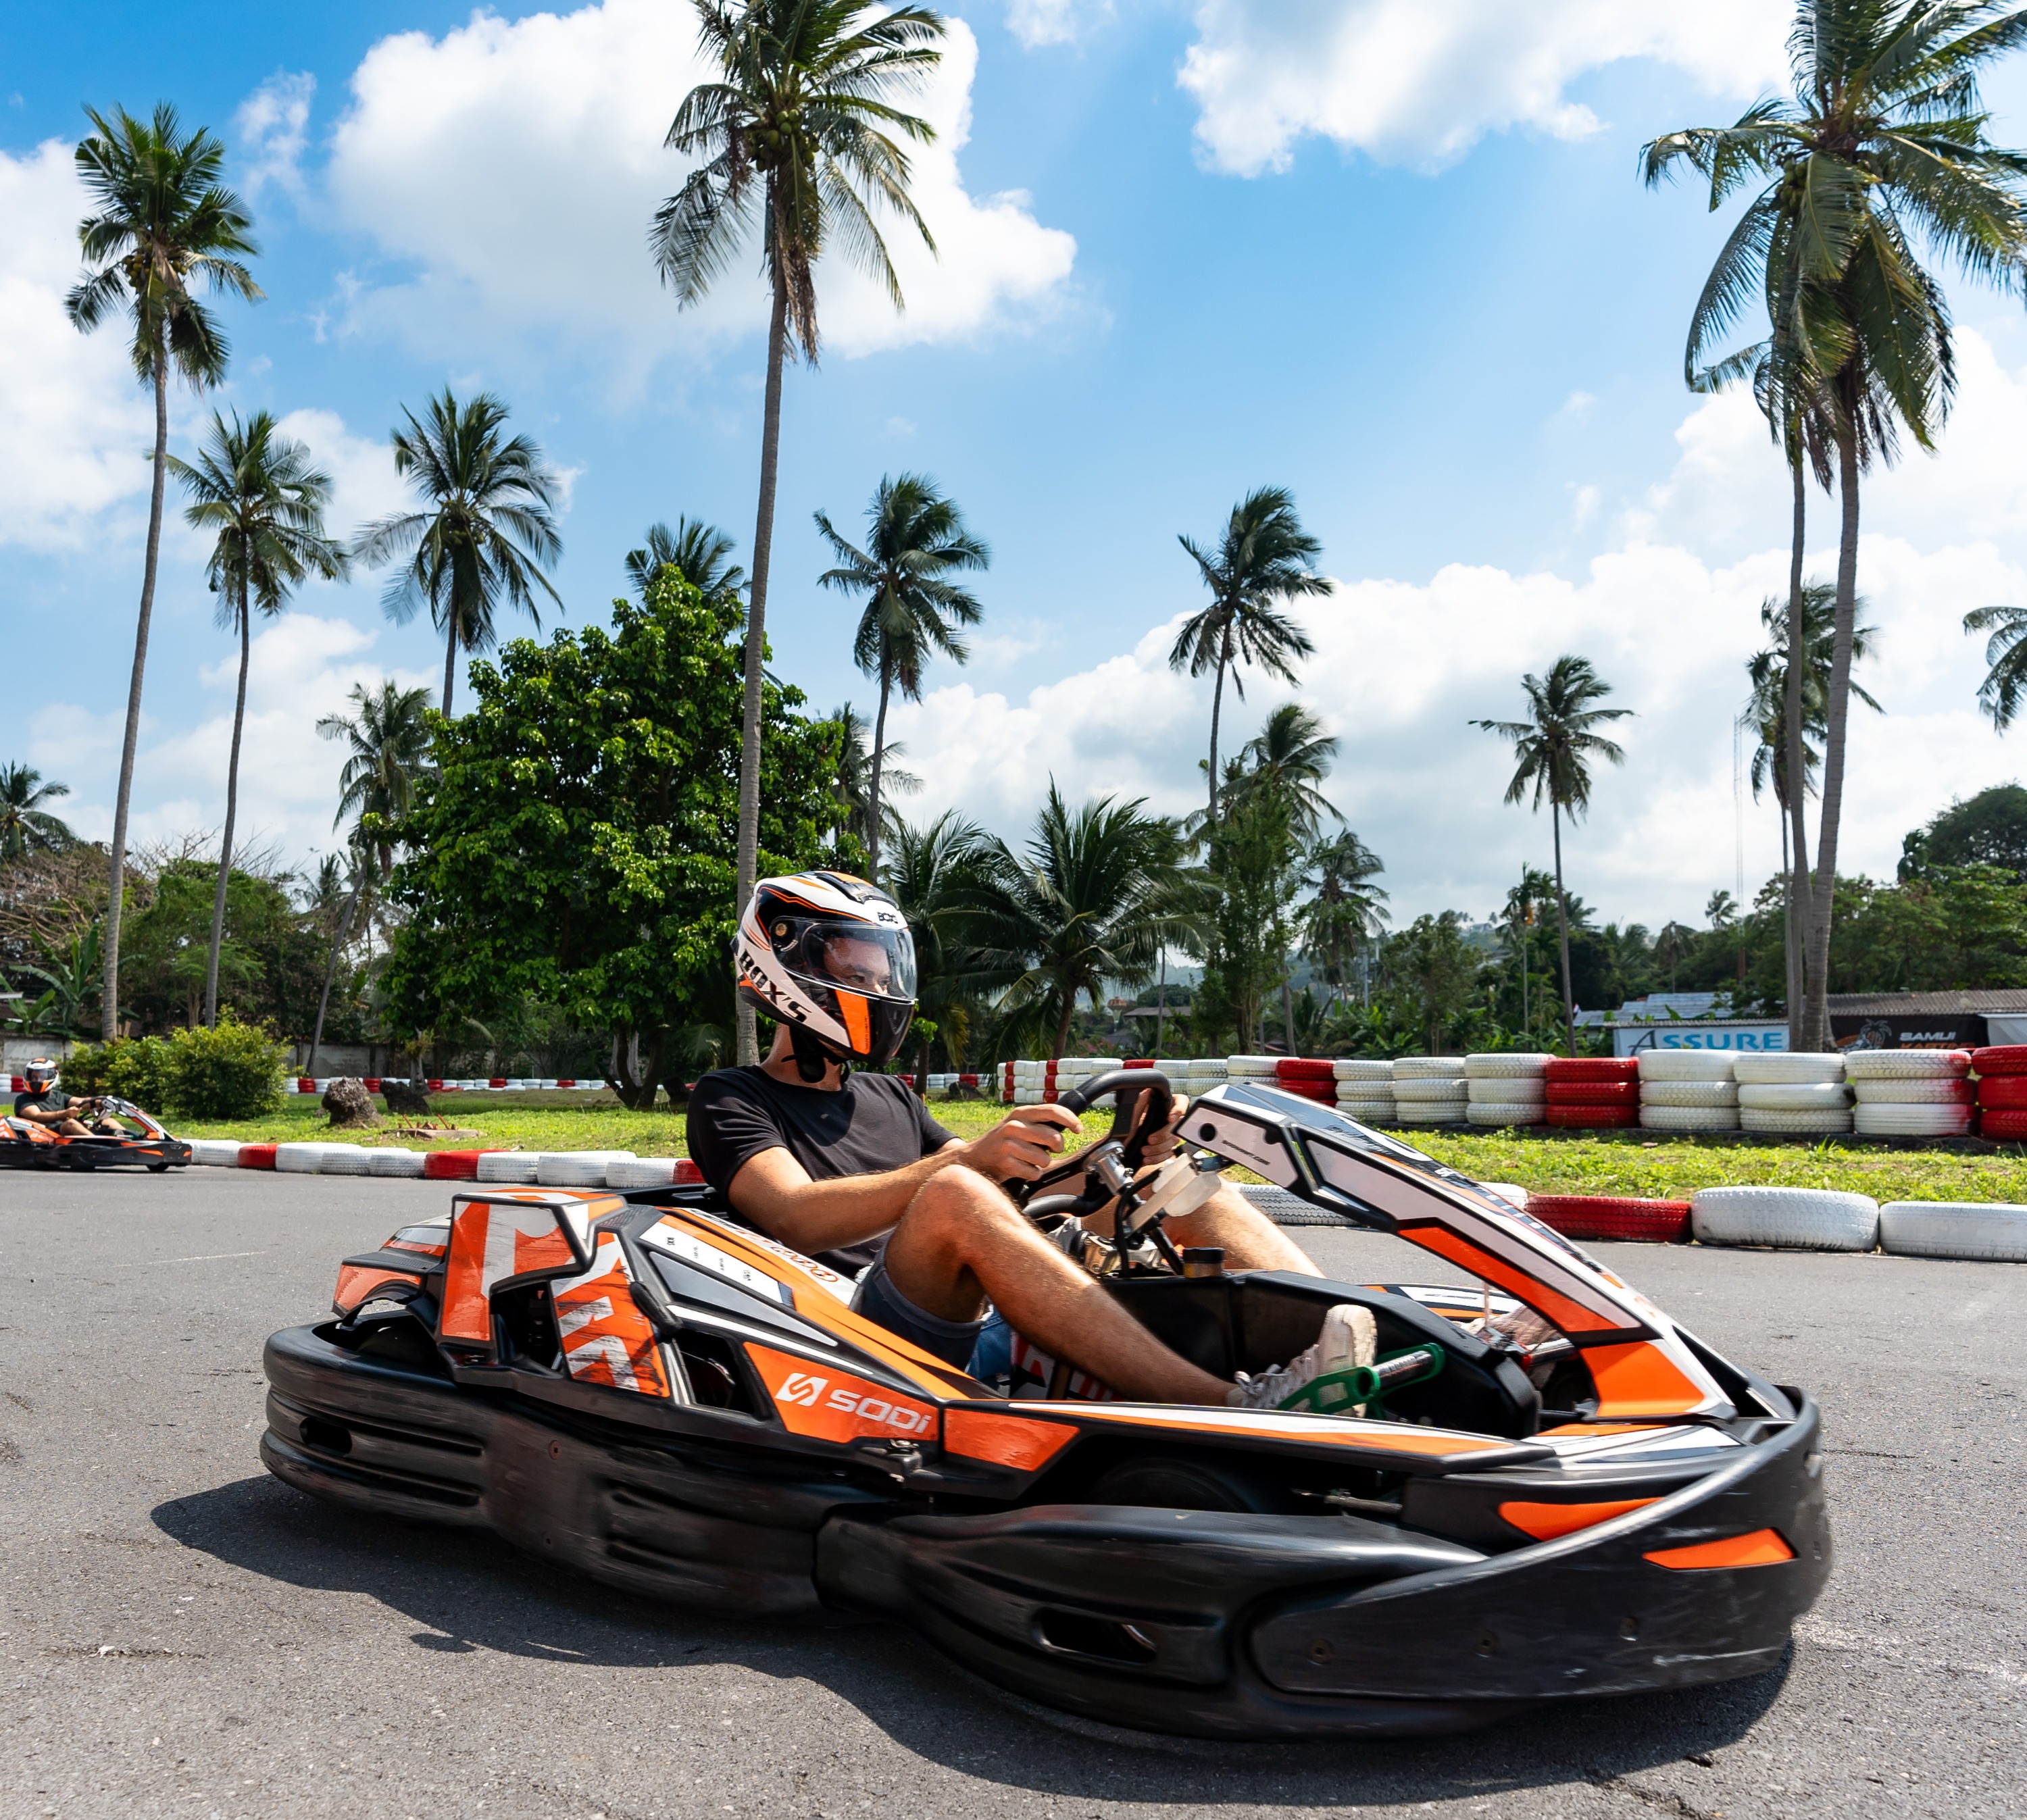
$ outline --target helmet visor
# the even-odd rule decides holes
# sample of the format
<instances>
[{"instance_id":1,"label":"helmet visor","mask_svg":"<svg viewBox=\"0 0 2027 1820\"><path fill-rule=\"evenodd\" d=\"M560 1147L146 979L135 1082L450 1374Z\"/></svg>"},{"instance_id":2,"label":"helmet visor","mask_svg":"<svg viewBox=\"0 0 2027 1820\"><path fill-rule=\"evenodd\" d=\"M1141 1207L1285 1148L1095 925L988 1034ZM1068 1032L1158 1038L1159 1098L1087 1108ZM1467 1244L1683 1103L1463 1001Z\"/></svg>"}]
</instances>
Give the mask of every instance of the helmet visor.
<instances>
[{"instance_id":1,"label":"helmet visor","mask_svg":"<svg viewBox=\"0 0 2027 1820\"><path fill-rule=\"evenodd\" d=\"M906 927L882 928L827 918L777 918L768 925L775 951L790 970L808 980L873 998L913 1000L916 992L916 964L911 936Z\"/></svg>"}]
</instances>

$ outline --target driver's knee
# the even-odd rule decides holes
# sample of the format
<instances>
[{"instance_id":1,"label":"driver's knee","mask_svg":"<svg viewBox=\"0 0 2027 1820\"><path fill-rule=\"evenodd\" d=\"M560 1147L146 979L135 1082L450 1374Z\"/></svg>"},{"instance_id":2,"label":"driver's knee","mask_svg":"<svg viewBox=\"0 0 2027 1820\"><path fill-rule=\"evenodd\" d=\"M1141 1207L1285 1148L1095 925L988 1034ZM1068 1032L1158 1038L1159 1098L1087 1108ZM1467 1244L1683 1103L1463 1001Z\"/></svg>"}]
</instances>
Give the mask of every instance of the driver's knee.
<instances>
[{"instance_id":1,"label":"driver's knee","mask_svg":"<svg viewBox=\"0 0 2027 1820\"><path fill-rule=\"evenodd\" d=\"M925 1231L951 1227L975 1231L982 1222L1019 1222L1021 1216L1002 1189L979 1172L965 1166L954 1165L938 1172L921 1186L903 1213L901 1223Z\"/></svg>"}]
</instances>

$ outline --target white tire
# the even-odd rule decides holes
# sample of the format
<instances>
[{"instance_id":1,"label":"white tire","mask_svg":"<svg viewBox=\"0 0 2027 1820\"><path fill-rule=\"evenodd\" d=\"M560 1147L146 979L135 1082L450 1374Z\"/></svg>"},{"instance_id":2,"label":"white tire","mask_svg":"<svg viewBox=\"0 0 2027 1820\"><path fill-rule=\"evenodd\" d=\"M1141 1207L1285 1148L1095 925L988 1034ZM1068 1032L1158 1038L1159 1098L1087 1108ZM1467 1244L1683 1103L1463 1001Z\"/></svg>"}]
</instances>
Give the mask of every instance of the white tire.
<instances>
[{"instance_id":1,"label":"white tire","mask_svg":"<svg viewBox=\"0 0 2027 1820\"><path fill-rule=\"evenodd\" d=\"M1400 1104L1442 1102L1463 1106L1468 1099L1461 1080L1434 1080L1416 1077L1397 1078L1393 1085L1394 1098Z\"/></svg>"},{"instance_id":2,"label":"white tire","mask_svg":"<svg viewBox=\"0 0 2027 1820\"><path fill-rule=\"evenodd\" d=\"M1233 1075L1274 1074L1277 1058L1261 1055L1230 1055L1226 1059L1228 1071Z\"/></svg>"},{"instance_id":3,"label":"white tire","mask_svg":"<svg viewBox=\"0 0 2027 1820\"><path fill-rule=\"evenodd\" d=\"M1475 1126L1505 1127L1544 1124L1545 1108L1541 1101L1503 1103L1473 1101L1466 1104L1465 1120Z\"/></svg>"},{"instance_id":4,"label":"white tire","mask_svg":"<svg viewBox=\"0 0 2027 1820\"><path fill-rule=\"evenodd\" d=\"M1739 1087L1737 1102L1741 1109L1764 1112L1785 1111L1818 1113L1844 1110L1850 1103L1848 1091L1841 1084L1822 1083L1745 1084Z\"/></svg>"},{"instance_id":5,"label":"white tire","mask_svg":"<svg viewBox=\"0 0 2027 1820\"><path fill-rule=\"evenodd\" d=\"M1397 1103L1394 1122L1404 1125L1431 1126L1466 1124L1468 1108L1464 1102L1430 1102Z\"/></svg>"},{"instance_id":6,"label":"white tire","mask_svg":"<svg viewBox=\"0 0 2027 1820\"><path fill-rule=\"evenodd\" d=\"M278 1172L313 1174L319 1172L323 1153L327 1146L321 1143L283 1143L276 1146L275 1168Z\"/></svg>"},{"instance_id":7,"label":"white tire","mask_svg":"<svg viewBox=\"0 0 2027 1820\"><path fill-rule=\"evenodd\" d=\"M372 1151L367 1173L375 1178L421 1179L424 1173L425 1154L398 1148L384 1148Z\"/></svg>"},{"instance_id":8,"label":"white tire","mask_svg":"<svg viewBox=\"0 0 2027 1820\"><path fill-rule=\"evenodd\" d=\"M637 1158L615 1161L607 1166L604 1185L613 1189L655 1188L673 1185L678 1162L674 1158Z\"/></svg>"},{"instance_id":9,"label":"white tire","mask_svg":"<svg viewBox=\"0 0 2027 1820\"><path fill-rule=\"evenodd\" d=\"M1528 1204L1530 1191L1518 1184L1490 1182L1482 1182L1477 1184L1479 1187L1505 1200L1516 1207L1524 1210Z\"/></svg>"},{"instance_id":10,"label":"white tire","mask_svg":"<svg viewBox=\"0 0 2027 1820\"><path fill-rule=\"evenodd\" d=\"M2027 1207L2011 1204L1899 1202L1885 1204L1880 1210L1880 1242L1882 1250L1896 1254L1962 1259L2027 1262Z\"/></svg>"},{"instance_id":11,"label":"white tire","mask_svg":"<svg viewBox=\"0 0 2027 1820\"><path fill-rule=\"evenodd\" d=\"M1723 1105L1685 1106L1642 1102L1639 1117L1641 1128L1678 1132L1729 1132L1739 1130L1741 1115L1736 1106Z\"/></svg>"},{"instance_id":12,"label":"white tire","mask_svg":"<svg viewBox=\"0 0 2027 1820\"><path fill-rule=\"evenodd\" d=\"M1339 1097L1335 1102L1336 1110L1362 1122L1390 1121L1397 1115L1397 1104L1390 1095L1376 1096Z\"/></svg>"},{"instance_id":13,"label":"white tire","mask_svg":"<svg viewBox=\"0 0 2027 1820\"><path fill-rule=\"evenodd\" d=\"M237 1140L197 1139L189 1140L193 1165L237 1167L240 1145Z\"/></svg>"},{"instance_id":14,"label":"white tire","mask_svg":"<svg viewBox=\"0 0 2027 1820\"><path fill-rule=\"evenodd\" d=\"M1942 1050L1853 1050L1844 1052L1845 1077L1852 1081L1877 1081L1944 1080L1962 1078L1970 1070L1970 1056L1966 1051Z\"/></svg>"},{"instance_id":15,"label":"white tire","mask_svg":"<svg viewBox=\"0 0 2027 1820\"><path fill-rule=\"evenodd\" d=\"M500 1185L527 1185L537 1183L542 1153L518 1151L489 1151L481 1154L476 1161L476 1179L479 1183Z\"/></svg>"},{"instance_id":16,"label":"white tire","mask_svg":"<svg viewBox=\"0 0 2027 1820\"><path fill-rule=\"evenodd\" d=\"M1848 1192L1774 1187L1745 1187L1701 1189L1692 1196L1692 1230L1697 1241L1708 1244L1768 1246L1818 1250L1869 1251L1877 1242L1879 1229L1879 1205L1870 1197Z\"/></svg>"},{"instance_id":17,"label":"white tire","mask_svg":"<svg viewBox=\"0 0 2027 1820\"><path fill-rule=\"evenodd\" d=\"M1643 1084L1650 1081L1726 1081L1734 1080L1733 1056L1730 1052L1686 1048L1683 1049L1652 1049L1639 1051L1637 1059L1639 1075Z\"/></svg>"},{"instance_id":18,"label":"white tire","mask_svg":"<svg viewBox=\"0 0 2027 1820\"><path fill-rule=\"evenodd\" d=\"M1539 1080L1544 1077L1548 1057L1539 1053L1510 1051L1471 1054L1464 1058L1466 1078L1472 1080Z\"/></svg>"},{"instance_id":19,"label":"white tire","mask_svg":"<svg viewBox=\"0 0 2027 1820\"><path fill-rule=\"evenodd\" d=\"M606 1184L606 1172L611 1162L636 1160L631 1153L598 1150L541 1154L535 1180L545 1187L604 1187Z\"/></svg>"},{"instance_id":20,"label":"white tire","mask_svg":"<svg viewBox=\"0 0 2027 1820\"><path fill-rule=\"evenodd\" d=\"M1528 1079L1510 1077L1468 1077L1466 1083L1468 1102L1501 1104L1530 1103L1539 1106L1545 1103L1545 1082L1541 1078Z\"/></svg>"},{"instance_id":21,"label":"white tire","mask_svg":"<svg viewBox=\"0 0 2027 1820\"><path fill-rule=\"evenodd\" d=\"M1854 1131L1861 1135L1895 1137L1929 1137L1964 1135L1970 1132L1975 1109L1969 1105L1906 1104L1866 1102L1854 1109Z\"/></svg>"},{"instance_id":22,"label":"white tire","mask_svg":"<svg viewBox=\"0 0 2027 1820\"><path fill-rule=\"evenodd\" d=\"M1393 1078L1397 1084L1409 1081L1461 1081L1465 1076L1465 1064L1463 1057L1401 1057L1392 1063Z\"/></svg>"},{"instance_id":23,"label":"white tire","mask_svg":"<svg viewBox=\"0 0 2027 1820\"><path fill-rule=\"evenodd\" d=\"M318 1172L321 1175L363 1176L368 1174L371 1151L364 1146L344 1144L332 1144L325 1150Z\"/></svg>"},{"instance_id":24,"label":"white tire","mask_svg":"<svg viewBox=\"0 0 2027 1820\"><path fill-rule=\"evenodd\" d=\"M1957 1077L1860 1077L1853 1083L1853 1092L1860 1107L1868 1104L1972 1106L1970 1083Z\"/></svg>"},{"instance_id":25,"label":"white tire","mask_svg":"<svg viewBox=\"0 0 2027 1820\"><path fill-rule=\"evenodd\" d=\"M1651 1106L1680 1108L1731 1108L1740 1103L1737 1084L1728 1080L1649 1080L1642 1076L1639 1096L1643 1106Z\"/></svg>"},{"instance_id":26,"label":"white tire","mask_svg":"<svg viewBox=\"0 0 2027 1820\"><path fill-rule=\"evenodd\" d=\"M1774 1110L1743 1108L1740 1111L1740 1129L1748 1133L1781 1135L1831 1135L1852 1131L1852 1115L1848 1111L1821 1111Z\"/></svg>"},{"instance_id":27,"label":"white tire","mask_svg":"<svg viewBox=\"0 0 2027 1820\"><path fill-rule=\"evenodd\" d=\"M1393 1065L1388 1061L1358 1058L1337 1059L1333 1065L1333 1077L1338 1082L1363 1080L1390 1082L1393 1078Z\"/></svg>"},{"instance_id":28,"label":"white tire","mask_svg":"<svg viewBox=\"0 0 2027 1820\"><path fill-rule=\"evenodd\" d=\"M1804 1052L1738 1054L1733 1061L1734 1078L1742 1085L1799 1084L1840 1083L1844 1080L1844 1058L1841 1054Z\"/></svg>"}]
</instances>

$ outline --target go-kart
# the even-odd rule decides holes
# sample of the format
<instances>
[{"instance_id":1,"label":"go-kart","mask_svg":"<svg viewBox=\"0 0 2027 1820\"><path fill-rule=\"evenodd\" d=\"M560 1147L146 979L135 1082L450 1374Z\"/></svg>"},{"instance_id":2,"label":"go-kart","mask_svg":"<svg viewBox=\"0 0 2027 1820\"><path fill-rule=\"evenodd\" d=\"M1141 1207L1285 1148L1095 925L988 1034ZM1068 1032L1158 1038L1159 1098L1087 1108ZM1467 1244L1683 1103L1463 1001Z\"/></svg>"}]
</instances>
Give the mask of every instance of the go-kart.
<instances>
[{"instance_id":1,"label":"go-kart","mask_svg":"<svg viewBox=\"0 0 2027 1820\"><path fill-rule=\"evenodd\" d=\"M173 1137L154 1117L131 1102L114 1096L101 1096L72 1102L76 1120L94 1126L90 1135L66 1135L11 1114L0 1116L0 1166L56 1168L83 1171L124 1166L144 1167L153 1173L190 1165L190 1145Z\"/></svg>"},{"instance_id":2,"label":"go-kart","mask_svg":"<svg viewBox=\"0 0 2027 1820\"><path fill-rule=\"evenodd\" d=\"M1341 1414L1132 1404L1032 1356L1012 1393L977 1380L851 1311L849 1281L741 1225L707 1190L474 1191L340 1268L333 1319L269 1340L264 1464L289 1484L361 1512L492 1530L537 1556L680 1606L752 1615L880 1615L907 1623L988 1680L1045 1704L1128 1726L1227 1738L1398 1733L1466 1729L1534 1704L1711 1682L1774 1668L1830 1568L1817 1409L1808 1397L1722 1360L1579 1248L1459 1173L1305 1098L1231 1083L1188 1106L1179 1153L1157 1170L1135 1169L1139 1146L1172 1102L1158 1073L1118 1071L1062 1099L1073 1111L1115 1093L1113 1135L1070 1158L1026 1203L1039 1225L1109 1207L1110 1236L1073 1227L1073 1250L1132 1313L1177 1350L1221 1376L1271 1368L1313 1342L1332 1303L1370 1309L1379 1347ZM1204 1196L1221 1165L1239 1165L1361 1227L1403 1238L1478 1279L1471 1287L1348 1284L1277 1272L1231 1272L1168 1241L1162 1222Z\"/></svg>"}]
</instances>

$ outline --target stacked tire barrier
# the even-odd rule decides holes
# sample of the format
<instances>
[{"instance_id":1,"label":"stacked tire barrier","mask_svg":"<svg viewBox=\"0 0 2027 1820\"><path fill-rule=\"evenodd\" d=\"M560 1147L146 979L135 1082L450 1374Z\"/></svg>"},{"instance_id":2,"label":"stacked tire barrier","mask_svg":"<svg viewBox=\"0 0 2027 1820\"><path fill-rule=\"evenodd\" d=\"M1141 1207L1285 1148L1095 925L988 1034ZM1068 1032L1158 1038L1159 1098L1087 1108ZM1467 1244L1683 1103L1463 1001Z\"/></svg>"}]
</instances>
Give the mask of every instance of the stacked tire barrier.
<instances>
[{"instance_id":1,"label":"stacked tire barrier","mask_svg":"<svg viewBox=\"0 0 2027 1820\"><path fill-rule=\"evenodd\" d=\"M1401 1057L1392 1064L1397 1122L1401 1125L1431 1127L1465 1124L1468 1105L1468 1086L1463 1057Z\"/></svg>"},{"instance_id":2,"label":"stacked tire barrier","mask_svg":"<svg viewBox=\"0 0 2027 1820\"><path fill-rule=\"evenodd\" d=\"M1848 1133L1852 1130L1850 1094L1844 1079L1844 1057L1839 1054L1781 1052L1737 1055L1734 1061L1741 1130L1749 1133L1794 1136L1817 1136Z\"/></svg>"},{"instance_id":3,"label":"stacked tire barrier","mask_svg":"<svg viewBox=\"0 0 2027 1820\"><path fill-rule=\"evenodd\" d=\"M1982 1135L1996 1142L2013 1142L2027 1139L2027 1045L1983 1047L1971 1053L1970 1065L1977 1076L1976 1090L1979 1130Z\"/></svg>"},{"instance_id":4,"label":"stacked tire barrier","mask_svg":"<svg viewBox=\"0 0 2027 1820\"><path fill-rule=\"evenodd\" d=\"M1335 1104L1337 1110L1359 1122L1371 1124L1391 1124L1397 1115L1391 1061L1345 1058L1332 1064Z\"/></svg>"},{"instance_id":5,"label":"stacked tire barrier","mask_svg":"<svg viewBox=\"0 0 2027 1820\"><path fill-rule=\"evenodd\" d=\"M1976 1090L1967 1077L1971 1063L1970 1053L1960 1050L1852 1050L1844 1056L1845 1077L1854 1095L1853 1125L1857 1134L1885 1137L1943 1137L1965 1135L1972 1131L1976 1117Z\"/></svg>"},{"instance_id":6,"label":"stacked tire barrier","mask_svg":"<svg viewBox=\"0 0 2027 1820\"><path fill-rule=\"evenodd\" d=\"M1490 1052L1466 1055L1464 1061L1468 1095L1466 1118L1473 1126L1494 1127L1541 1124L1545 1118L1547 1056L1525 1052Z\"/></svg>"},{"instance_id":7,"label":"stacked tire barrier","mask_svg":"<svg viewBox=\"0 0 2027 1820\"><path fill-rule=\"evenodd\" d=\"M1719 1132L1739 1130L1738 1089L1734 1075L1733 1055L1726 1052L1694 1049L1656 1050L1645 1050L1638 1057L1639 1123L1643 1128L1673 1132Z\"/></svg>"},{"instance_id":8,"label":"stacked tire barrier","mask_svg":"<svg viewBox=\"0 0 2027 1820\"><path fill-rule=\"evenodd\" d=\"M1334 1061L1330 1059L1277 1058L1276 1067L1276 1084L1282 1091L1313 1100L1326 1106L1335 1106L1336 1098Z\"/></svg>"},{"instance_id":9,"label":"stacked tire barrier","mask_svg":"<svg viewBox=\"0 0 2027 1820\"><path fill-rule=\"evenodd\" d=\"M1529 1195L1525 1203L1526 1212L1566 1236L1583 1242L1608 1241L1663 1243L1682 1242L1689 1238L1692 1213L1691 1202L1615 1196Z\"/></svg>"},{"instance_id":10,"label":"stacked tire barrier","mask_svg":"<svg viewBox=\"0 0 2027 1820\"><path fill-rule=\"evenodd\" d=\"M1637 1124L1640 1111L1638 1065L1633 1058L1550 1057L1545 1065L1545 1122L1550 1126L1581 1128L1624 1128Z\"/></svg>"},{"instance_id":11,"label":"stacked tire barrier","mask_svg":"<svg viewBox=\"0 0 2027 1820\"><path fill-rule=\"evenodd\" d=\"M465 1180L492 1185L530 1185L622 1189L698 1184L703 1177L688 1158L642 1158L617 1151L535 1152L513 1150L411 1150L405 1148L318 1142L244 1145L231 1139L190 1139L193 1165L264 1169L288 1173L412 1179Z\"/></svg>"}]
</instances>

